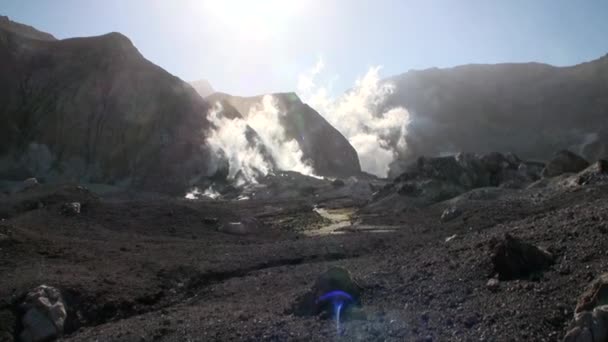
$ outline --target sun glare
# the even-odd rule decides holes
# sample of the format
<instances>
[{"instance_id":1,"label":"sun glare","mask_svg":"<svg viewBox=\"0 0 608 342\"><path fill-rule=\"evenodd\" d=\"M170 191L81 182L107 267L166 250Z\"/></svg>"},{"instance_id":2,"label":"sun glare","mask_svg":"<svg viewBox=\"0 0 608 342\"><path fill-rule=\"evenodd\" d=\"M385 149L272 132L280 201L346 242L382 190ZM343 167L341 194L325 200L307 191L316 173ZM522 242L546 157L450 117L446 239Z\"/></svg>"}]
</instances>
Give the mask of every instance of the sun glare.
<instances>
[{"instance_id":1,"label":"sun glare","mask_svg":"<svg viewBox=\"0 0 608 342\"><path fill-rule=\"evenodd\" d=\"M263 40L270 39L284 32L288 25L290 20L304 8L305 1L301 0L210 0L203 3L203 8L205 15L217 20L230 31L244 39L253 40Z\"/></svg>"}]
</instances>

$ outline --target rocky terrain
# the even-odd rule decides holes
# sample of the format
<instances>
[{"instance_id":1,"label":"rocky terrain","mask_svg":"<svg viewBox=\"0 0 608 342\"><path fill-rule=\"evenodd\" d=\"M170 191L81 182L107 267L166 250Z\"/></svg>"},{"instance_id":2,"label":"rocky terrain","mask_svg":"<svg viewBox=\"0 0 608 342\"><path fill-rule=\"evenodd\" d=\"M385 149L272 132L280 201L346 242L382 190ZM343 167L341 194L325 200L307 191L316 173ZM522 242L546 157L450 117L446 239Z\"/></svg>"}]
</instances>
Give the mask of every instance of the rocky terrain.
<instances>
[{"instance_id":1,"label":"rocky terrain","mask_svg":"<svg viewBox=\"0 0 608 342\"><path fill-rule=\"evenodd\" d=\"M361 172L358 155L347 139L294 93L271 94L272 109L279 119L276 134L312 171L307 173L280 168L279 156L248 121L269 96L239 97L213 91L204 81L196 89L146 60L126 37L116 32L97 37L61 39L0 16L0 262L0 341L562 341L608 342L608 163L604 158L605 58L570 68L531 65L467 66L453 69L412 72L394 78L395 90L382 107L407 106L412 116L407 143L409 152L399 155L388 180ZM269 169L255 171L253 179L229 174L236 161L224 145L211 143L215 133L237 122L227 138L239 139L244 150Z\"/></svg>"},{"instance_id":2,"label":"rocky terrain","mask_svg":"<svg viewBox=\"0 0 608 342\"><path fill-rule=\"evenodd\" d=\"M397 176L409 162L422 155L435 156L460 152L487 153L495 151L512 152L523 158L545 160L554 152L561 149L569 149L591 160L605 158L608 154L606 139L608 127L604 115L608 108L607 86L608 56L604 56L596 60L568 67L556 67L539 63L510 63L491 65L467 65L444 69L413 70L384 80L394 85L394 91L382 105L388 108L402 106L409 110L411 122L408 127L407 151L401 151L401 158L393 166L392 177Z\"/></svg>"},{"instance_id":3,"label":"rocky terrain","mask_svg":"<svg viewBox=\"0 0 608 342\"><path fill-rule=\"evenodd\" d=\"M49 182L79 182L107 184L172 194L182 194L201 179L221 173L221 163L207 141L212 126L208 119L211 106L193 87L145 59L126 36L115 32L100 36L57 40L51 35L3 17L0 21L0 133L0 180L20 181L31 176ZM284 120L288 138L296 139L317 175L351 176L360 172L357 156L349 142L317 113L298 99L277 94L278 101L289 113ZM206 83L194 83L200 92Z\"/></svg>"},{"instance_id":4,"label":"rocky terrain","mask_svg":"<svg viewBox=\"0 0 608 342\"><path fill-rule=\"evenodd\" d=\"M190 200L128 192L97 194L79 185L54 186L30 182L1 198L0 249L0 340L32 334L30 311L59 312L51 328L62 326L61 341L207 341L214 340L257 341L405 341L485 340L492 341L560 341L565 335L606 329L604 318L574 323L574 312L590 313L606 300L601 279L581 296L590 283L606 270L608 163L602 160L574 173L572 164L563 162L568 153L562 152L553 160L561 160L561 174L543 178L543 169L524 168L525 163L512 155L492 154L423 159L393 182L369 178L329 181L286 174L273 176L248 192L262 195L247 200L211 199ZM329 309L305 299L331 286L352 292L356 298L345 313L338 331ZM336 266L345 269L352 281L332 277ZM51 308L37 309L36 299L42 296L55 305ZM280 196L288 185L302 184L299 192ZM443 188L458 190L437 198Z\"/></svg>"}]
</instances>

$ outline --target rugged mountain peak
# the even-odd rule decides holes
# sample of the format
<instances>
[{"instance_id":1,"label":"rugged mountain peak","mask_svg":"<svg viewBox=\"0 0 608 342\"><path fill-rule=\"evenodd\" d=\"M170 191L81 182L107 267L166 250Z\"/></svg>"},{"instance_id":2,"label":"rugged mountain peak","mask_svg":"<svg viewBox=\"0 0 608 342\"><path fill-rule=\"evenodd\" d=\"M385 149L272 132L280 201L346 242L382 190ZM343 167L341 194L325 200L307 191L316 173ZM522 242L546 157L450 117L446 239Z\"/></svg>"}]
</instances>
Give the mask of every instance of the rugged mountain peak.
<instances>
[{"instance_id":1,"label":"rugged mountain peak","mask_svg":"<svg viewBox=\"0 0 608 342\"><path fill-rule=\"evenodd\" d=\"M205 133L209 126L206 117L208 105L189 85L144 58L126 36L114 32L100 36L41 41L13 35L9 40L0 42L0 123L0 178L20 180L29 177L36 177L45 181L74 181L109 184L125 184L156 191L183 193L192 179L206 174L209 154L204 148Z\"/></svg>"},{"instance_id":2,"label":"rugged mountain peak","mask_svg":"<svg viewBox=\"0 0 608 342\"><path fill-rule=\"evenodd\" d=\"M54 36L48 33L40 31L36 29L31 26L26 25L16 22L10 20L8 16L0 16L0 29L2 29L27 38L32 39L48 41L53 41L57 39Z\"/></svg>"}]
</instances>

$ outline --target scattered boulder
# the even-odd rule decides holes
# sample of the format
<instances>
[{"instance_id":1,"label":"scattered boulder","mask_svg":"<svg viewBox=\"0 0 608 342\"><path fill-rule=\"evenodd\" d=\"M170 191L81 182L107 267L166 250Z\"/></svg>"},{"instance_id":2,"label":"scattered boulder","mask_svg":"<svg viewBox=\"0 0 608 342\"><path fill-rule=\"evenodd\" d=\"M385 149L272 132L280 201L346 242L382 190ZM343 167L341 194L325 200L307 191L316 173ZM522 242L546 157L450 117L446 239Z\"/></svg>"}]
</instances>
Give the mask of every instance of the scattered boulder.
<instances>
[{"instance_id":1,"label":"scattered boulder","mask_svg":"<svg viewBox=\"0 0 608 342\"><path fill-rule=\"evenodd\" d=\"M608 161L604 160L598 160L598 161L579 173L576 180L577 184L582 185L590 185L603 184L608 183Z\"/></svg>"},{"instance_id":2,"label":"scattered boulder","mask_svg":"<svg viewBox=\"0 0 608 342\"><path fill-rule=\"evenodd\" d=\"M490 278L492 279L489 279L486 285L487 289L491 291L492 292L497 292L500 288L500 282L499 280L495 278Z\"/></svg>"},{"instance_id":3,"label":"scattered boulder","mask_svg":"<svg viewBox=\"0 0 608 342\"><path fill-rule=\"evenodd\" d=\"M583 170L589 166L589 162L583 158L574 153L567 150L562 150L557 153L546 165L542 173L542 177L553 177L558 176L565 173L575 173L579 172Z\"/></svg>"},{"instance_id":4,"label":"scattered boulder","mask_svg":"<svg viewBox=\"0 0 608 342\"><path fill-rule=\"evenodd\" d=\"M295 315L302 316L316 316L323 312L329 312L331 309L327 302L318 300L323 296L334 291L341 291L346 293L352 297L354 304L360 304L360 297L362 293L362 288L352 277L349 271L340 267L333 267L318 277L312 288L305 294L297 300L293 310Z\"/></svg>"},{"instance_id":5,"label":"scattered boulder","mask_svg":"<svg viewBox=\"0 0 608 342\"><path fill-rule=\"evenodd\" d=\"M24 313L21 319L23 330L20 335L21 340L31 342L47 341L56 338L62 334L67 313L64 301L60 291L52 286L42 285L27 293L21 307Z\"/></svg>"},{"instance_id":6,"label":"scattered boulder","mask_svg":"<svg viewBox=\"0 0 608 342\"><path fill-rule=\"evenodd\" d=\"M81 213L81 204L78 202L70 202L68 203L64 203L61 207L61 213L66 216L75 216Z\"/></svg>"},{"instance_id":7,"label":"scattered boulder","mask_svg":"<svg viewBox=\"0 0 608 342\"><path fill-rule=\"evenodd\" d=\"M23 181L23 190L24 190L37 186L39 183L37 179L35 178L27 178L27 179Z\"/></svg>"},{"instance_id":8,"label":"scattered boulder","mask_svg":"<svg viewBox=\"0 0 608 342\"><path fill-rule=\"evenodd\" d=\"M441 219L442 222L447 222L452 220L458 217L462 214L462 212L459 208L455 207L449 207L442 212Z\"/></svg>"},{"instance_id":9,"label":"scattered boulder","mask_svg":"<svg viewBox=\"0 0 608 342\"><path fill-rule=\"evenodd\" d=\"M540 178L540 171L545 165L541 163L523 161L515 155L494 152L485 154L459 153L453 156L437 157L419 157L417 161L406 166L403 173L394 179L393 184L382 189L373 199L378 200L394 193L408 197L420 205L426 205L453 198L474 189L492 187L498 187L512 189L521 189Z\"/></svg>"},{"instance_id":10,"label":"scattered boulder","mask_svg":"<svg viewBox=\"0 0 608 342\"><path fill-rule=\"evenodd\" d=\"M500 241L492 240L493 252L491 259L494 267L494 272L498 274L500 280L509 280L522 278L543 270L549 267L553 262L553 256L548 252L531 244L525 242L507 233Z\"/></svg>"}]
</instances>

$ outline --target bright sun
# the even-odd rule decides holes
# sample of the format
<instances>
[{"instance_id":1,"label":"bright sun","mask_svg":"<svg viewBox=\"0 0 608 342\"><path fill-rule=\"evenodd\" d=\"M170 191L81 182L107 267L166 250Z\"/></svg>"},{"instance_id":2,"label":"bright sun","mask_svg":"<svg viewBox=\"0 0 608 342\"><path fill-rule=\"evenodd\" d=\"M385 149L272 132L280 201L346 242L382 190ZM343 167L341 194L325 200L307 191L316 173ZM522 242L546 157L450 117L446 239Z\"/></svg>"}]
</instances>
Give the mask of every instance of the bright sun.
<instances>
[{"instance_id":1,"label":"bright sun","mask_svg":"<svg viewBox=\"0 0 608 342\"><path fill-rule=\"evenodd\" d=\"M217 19L231 31L244 39L253 40L264 40L269 39L285 31L290 20L301 11L306 1L304 0L209 0L203 2L203 8L205 14Z\"/></svg>"}]
</instances>

